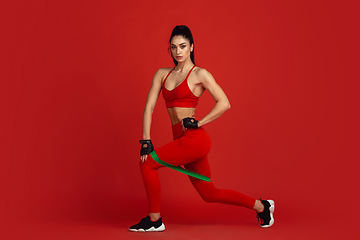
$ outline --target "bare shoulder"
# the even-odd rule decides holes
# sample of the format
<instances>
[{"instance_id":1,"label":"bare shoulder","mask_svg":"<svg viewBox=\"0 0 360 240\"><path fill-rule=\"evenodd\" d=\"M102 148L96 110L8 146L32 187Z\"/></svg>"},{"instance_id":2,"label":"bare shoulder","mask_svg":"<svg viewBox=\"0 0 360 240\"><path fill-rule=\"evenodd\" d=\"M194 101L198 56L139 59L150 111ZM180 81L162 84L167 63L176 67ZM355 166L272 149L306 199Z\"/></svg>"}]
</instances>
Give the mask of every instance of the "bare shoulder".
<instances>
[{"instance_id":1,"label":"bare shoulder","mask_svg":"<svg viewBox=\"0 0 360 240\"><path fill-rule=\"evenodd\" d=\"M166 77L166 75L174 68L169 67L171 68L159 68L156 72L154 76L154 78L156 78L162 80Z\"/></svg>"},{"instance_id":2,"label":"bare shoulder","mask_svg":"<svg viewBox=\"0 0 360 240\"><path fill-rule=\"evenodd\" d=\"M167 75L173 68L159 68L154 75L153 80L153 82L162 82Z\"/></svg>"},{"instance_id":3,"label":"bare shoulder","mask_svg":"<svg viewBox=\"0 0 360 240\"><path fill-rule=\"evenodd\" d=\"M215 81L214 78L211 73L204 68L196 67L197 68L193 68L195 69L193 70L195 74L199 80L199 81L203 82L204 81Z\"/></svg>"},{"instance_id":4,"label":"bare shoulder","mask_svg":"<svg viewBox=\"0 0 360 240\"><path fill-rule=\"evenodd\" d=\"M163 74L167 75L173 68L169 67L171 68L159 68L156 72L155 74L161 75L165 75Z\"/></svg>"}]
</instances>

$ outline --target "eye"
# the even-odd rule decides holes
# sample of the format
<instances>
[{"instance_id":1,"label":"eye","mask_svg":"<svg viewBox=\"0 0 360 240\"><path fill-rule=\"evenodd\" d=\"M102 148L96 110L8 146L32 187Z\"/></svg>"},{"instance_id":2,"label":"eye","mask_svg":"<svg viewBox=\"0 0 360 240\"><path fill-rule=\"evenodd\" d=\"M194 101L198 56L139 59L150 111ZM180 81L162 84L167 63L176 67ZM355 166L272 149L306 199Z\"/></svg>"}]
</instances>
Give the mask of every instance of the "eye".
<instances>
[{"instance_id":1,"label":"eye","mask_svg":"<svg viewBox=\"0 0 360 240\"><path fill-rule=\"evenodd\" d=\"M173 50L177 48L175 46L171 46L172 51Z\"/></svg>"},{"instance_id":2,"label":"eye","mask_svg":"<svg viewBox=\"0 0 360 240\"><path fill-rule=\"evenodd\" d=\"M182 45L181 47L183 50L186 46L187 45Z\"/></svg>"}]
</instances>

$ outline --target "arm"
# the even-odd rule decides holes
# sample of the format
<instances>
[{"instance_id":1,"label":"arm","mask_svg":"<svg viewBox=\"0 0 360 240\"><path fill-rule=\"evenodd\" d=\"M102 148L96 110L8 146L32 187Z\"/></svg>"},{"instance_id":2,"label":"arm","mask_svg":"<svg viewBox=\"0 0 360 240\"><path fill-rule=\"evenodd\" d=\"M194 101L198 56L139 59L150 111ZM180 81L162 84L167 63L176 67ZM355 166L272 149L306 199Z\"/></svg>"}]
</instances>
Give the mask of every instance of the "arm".
<instances>
[{"instance_id":1,"label":"arm","mask_svg":"<svg viewBox=\"0 0 360 240\"><path fill-rule=\"evenodd\" d=\"M200 72L199 70L199 78L202 85L205 89L207 89L215 101L216 103L212 110L208 113L205 117L198 121L198 125L199 127L206 124L211 122L219 117L226 111L231 107L228 99L226 95L222 89L216 82L213 76L207 70L203 69L202 68Z\"/></svg>"},{"instance_id":2,"label":"arm","mask_svg":"<svg viewBox=\"0 0 360 240\"><path fill-rule=\"evenodd\" d=\"M161 90L161 81L163 73L163 69L159 69L155 74L153 78L152 85L149 91L146 101L145 107L143 113L143 140L149 140L151 139L150 134L151 123L152 119L152 115L159 95ZM148 155L144 155L140 157L142 162L146 161Z\"/></svg>"}]
</instances>

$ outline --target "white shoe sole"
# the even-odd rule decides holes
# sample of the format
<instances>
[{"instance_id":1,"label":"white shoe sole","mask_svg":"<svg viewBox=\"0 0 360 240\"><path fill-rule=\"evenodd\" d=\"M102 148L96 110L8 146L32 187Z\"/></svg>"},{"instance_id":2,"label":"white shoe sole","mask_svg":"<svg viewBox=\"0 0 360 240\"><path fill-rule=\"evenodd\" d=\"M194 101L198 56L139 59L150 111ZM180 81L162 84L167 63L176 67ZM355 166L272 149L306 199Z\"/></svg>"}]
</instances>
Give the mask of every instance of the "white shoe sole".
<instances>
[{"instance_id":1,"label":"white shoe sole","mask_svg":"<svg viewBox=\"0 0 360 240\"><path fill-rule=\"evenodd\" d=\"M264 225L260 227L266 228L271 227L274 223L274 221L273 214L275 210L275 202L272 200L265 200L268 201L270 203L270 207L269 208L271 220L270 220L268 225Z\"/></svg>"},{"instance_id":2,"label":"white shoe sole","mask_svg":"<svg viewBox=\"0 0 360 240\"><path fill-rule=\"evenodd\" d=\"M165 230L165 226L162 222L162 225L159 227L158 228L152 227L148 229L129 229L129 231L136 232L161 232Z\"/></svg>"}]
</instances>

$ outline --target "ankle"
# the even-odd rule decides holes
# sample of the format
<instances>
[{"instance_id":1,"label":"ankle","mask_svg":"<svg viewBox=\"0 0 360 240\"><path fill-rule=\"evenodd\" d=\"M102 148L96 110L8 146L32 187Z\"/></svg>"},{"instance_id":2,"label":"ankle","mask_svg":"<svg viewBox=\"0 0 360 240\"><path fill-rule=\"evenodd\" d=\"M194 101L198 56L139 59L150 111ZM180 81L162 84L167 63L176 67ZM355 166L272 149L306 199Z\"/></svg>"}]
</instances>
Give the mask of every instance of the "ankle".
<instances>
[{"instance_id":1,"label":"ankle","mask_svg":"<svg viewBox=\"0 0 360 240\"><path fill-rule=\"evenodd\" d=\"M255 204L253 209L260 213L264 211L265 208L263 204L260 200L256 200Z\"/></svg>"},{"instance_id":2,"label":"ankle","mask_svg":"<svg viewBox=\"0 0 360 240\"><path fill-rule=\"evenodd\" d=\"M151 221L155 222L156 220L157 222L160 217L160 213L150 213L148 214L149 216Z\"/></svg>"}]
</instances>

